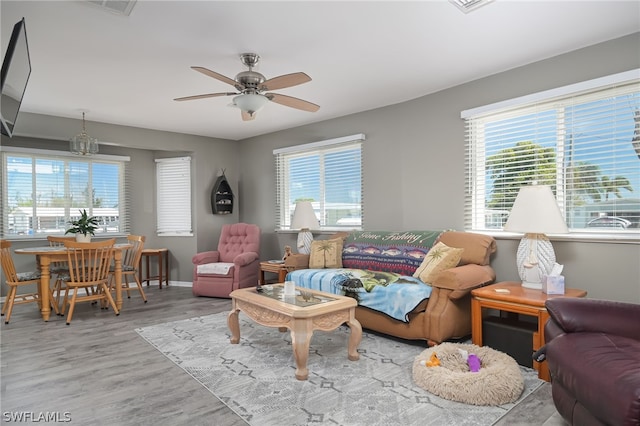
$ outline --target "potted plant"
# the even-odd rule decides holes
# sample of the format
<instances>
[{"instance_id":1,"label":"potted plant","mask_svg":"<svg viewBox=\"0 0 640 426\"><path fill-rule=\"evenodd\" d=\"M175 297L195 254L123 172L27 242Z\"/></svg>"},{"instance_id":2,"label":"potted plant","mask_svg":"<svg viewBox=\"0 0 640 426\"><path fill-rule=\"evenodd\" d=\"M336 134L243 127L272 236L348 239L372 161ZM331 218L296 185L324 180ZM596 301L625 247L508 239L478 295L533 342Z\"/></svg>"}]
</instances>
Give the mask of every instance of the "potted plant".
<instances>
[{"instance_id":1,"label":"potted plant","mask_svg":"<svg viewBox=\"0 0 640 426\"><path fill-rule=\"evenodd\" d=\"M89 217L89 216L85 208L81 211L79 210L80 214L80 218L77 220L67 222L72 226L66 230L65 234L75 234L77 242L91 242L91 236L95 235L95 231L98 227L98 219L94 217Z\"/></svg>"}]
</instances>

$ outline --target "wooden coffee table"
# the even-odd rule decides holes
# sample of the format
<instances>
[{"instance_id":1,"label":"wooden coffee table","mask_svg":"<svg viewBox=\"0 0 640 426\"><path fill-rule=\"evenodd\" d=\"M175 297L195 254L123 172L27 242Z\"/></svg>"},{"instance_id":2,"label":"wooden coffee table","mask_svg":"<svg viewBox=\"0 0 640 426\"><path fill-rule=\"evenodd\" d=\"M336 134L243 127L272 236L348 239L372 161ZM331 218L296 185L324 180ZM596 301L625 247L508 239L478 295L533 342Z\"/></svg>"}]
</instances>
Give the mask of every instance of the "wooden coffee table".
<instances>
[{"instance_id":1,"label":"wooden coffee table","mask_svg":"<svg viewBox=\"0 0 640 426\"><path fill-rule=\"evenodd\" d=\"M351 330L348 345L348 359L354 361L359 359L357 348L362 338L362 327L355 317L356 300L352 298L296 287L296 296L283 296L283 284L276 284L271 286L261 286L260 291L254 287L235 290L229 294L232 300L232 308L228 316L228 325L232 335L230 341L233 345L240 341L239 311L243 312L258 324L271 327L278 327L283 331L290 329L294 356L296 364L295 377L299 380L306 380L308 376L307 365L310 341L314 330L332 331L345 322Z\"/></svg>"},{"instance_id":2,"label":"wooden coffee table","mask_svg":"<svg viewBox=\"0 0 640 426\"><path fill-rule=\"evenodd\" d=\"M558 297L586 297L587 293L585 290L567 288L564 294L555 295L546 294L541 291L522 287L521 282L500 282L495 284L472 290L471 312L472 318L472 343L482 347L482 309L486 308L526 315L537 318L537 330L533 335L533 341L532 348L534 352L539 349L545 344L544 327L549 318L545 305L547 299ZM541 363L533 361L534 369L538 371L538 377L546 381L550 381L548 366L546 361Z\"/></svg>"}]
</instances>

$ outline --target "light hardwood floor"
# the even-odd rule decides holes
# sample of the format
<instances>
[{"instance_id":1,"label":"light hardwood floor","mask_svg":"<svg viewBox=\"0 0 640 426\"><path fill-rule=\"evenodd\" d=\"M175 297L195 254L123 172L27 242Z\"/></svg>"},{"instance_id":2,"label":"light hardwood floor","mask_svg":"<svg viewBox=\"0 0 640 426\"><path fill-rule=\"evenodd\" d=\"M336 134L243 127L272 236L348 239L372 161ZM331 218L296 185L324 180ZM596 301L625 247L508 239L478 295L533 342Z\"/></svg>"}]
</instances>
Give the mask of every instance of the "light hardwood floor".
<instances>
[{"instance_id":1,"label":"light hardwood floor","mask_svg":"<svg viewBox=\"0 0 640 426\"><path fill-rule=\"evenodd\" d=\"M1 324L0 379L1 423L7 423L10 415L35 416L57 414L60 419L70 418L70 425L207 425L226 426L247 425L244 421L204 388L135 333L135 328L181 319L228 311L231 305L228 299L193 297L190 288L171 286L160 290L153 285L145 288L149 303L144 304L136 292L132 292L131 300L125 297L121 315L116 317L111 310L105 311L86 303L78 305L71 326L66 326L63 318L53 315L48 323L42 322L34 304L15 306L10 325ZM545 384L497 424L502 425L564 425L551 400L549 384Z\"/></svg>"}]
</instances>

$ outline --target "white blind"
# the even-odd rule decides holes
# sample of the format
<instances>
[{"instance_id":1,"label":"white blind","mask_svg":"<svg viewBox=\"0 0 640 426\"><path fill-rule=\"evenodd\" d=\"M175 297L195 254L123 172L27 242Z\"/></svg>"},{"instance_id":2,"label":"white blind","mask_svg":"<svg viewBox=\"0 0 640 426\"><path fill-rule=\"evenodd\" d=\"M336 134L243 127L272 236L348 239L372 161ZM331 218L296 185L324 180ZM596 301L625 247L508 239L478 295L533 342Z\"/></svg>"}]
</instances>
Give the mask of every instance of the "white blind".
<instances>
[{"instance_id":1,"label":"white blind","mask_svg":"<svg viewBox=\"0 0 640 426\"><path fill-rule=\"evenodd\" d=\"M304 200L311 201L320 223L321 229L361 229L363 221L362 188L362 143L366 137L362 134L350 136L286 148L274 150L276 173L277 200L276 205L276 229L290 229L291 221L296 202Z\"/></svg>"},{"instance_id":2,"label":"white blind","mask_svg":"<svg viewBox=\"0 0 640 426\"><path fill-rule=\"evenodd\" d=\"M192 236L191 199L191 157L178 157L171 158L156 159L157 201L157 235L162 236Z\"/></svg>"},{"instance_id":3,"label":"white blind","mask_svg":"<svg viewBox=\"0 0 640 426\"><path fill-rule=\"evenodd\" d=\"M1 232L3 238L19 239L40 238L44 235L62 235L69 227L69 221L77 219L80 215L79 211L86 209L90 216L95 216L100 224L95 234L125 234L129 232L129 208L127 172L129 157L98 155L87 157L80 157L57 151L2 147L2 201Z\"/></svg>"},{"instance_id":4,"label":"white blind","mask_svg":"<svg viewBox=\"0 0 640 426\"><path fill-rule=\"evenodd\" d=\"M570 230L585 232L640 232L640 84L639 73L626 73L617 82L607 78L604 87L593 84L573 85L581 91L558 94L553 91L547 93L553 97L534 96L532 102L508 102L497 105L495 109L484 107L476 109L476 113L462 112L466 120L467 157L466 194L466 227L473 230L502 229L520 187L533 181L551 186Z\"/></svg>"}]
</instances>

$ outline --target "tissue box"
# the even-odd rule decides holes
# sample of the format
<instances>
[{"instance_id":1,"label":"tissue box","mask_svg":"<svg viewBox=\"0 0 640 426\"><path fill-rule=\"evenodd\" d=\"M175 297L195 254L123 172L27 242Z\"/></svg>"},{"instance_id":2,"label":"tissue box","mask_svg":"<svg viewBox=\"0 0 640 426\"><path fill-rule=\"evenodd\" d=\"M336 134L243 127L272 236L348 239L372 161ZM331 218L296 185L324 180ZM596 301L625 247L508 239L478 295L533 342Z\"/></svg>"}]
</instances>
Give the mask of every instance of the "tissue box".
<instances>
[{"instance_id":1,"label":"tissue box","mask_svg":"<svg viewBox=\"0 0 640 426\"><path fill-rule=\"evenodd\" d=\"M559 275L557 276L546 276L543 282L542 289L543 293L550 294L565 294L565 289L564 276Z\"/></svg>"}]
</instances>

